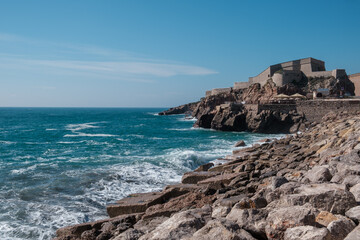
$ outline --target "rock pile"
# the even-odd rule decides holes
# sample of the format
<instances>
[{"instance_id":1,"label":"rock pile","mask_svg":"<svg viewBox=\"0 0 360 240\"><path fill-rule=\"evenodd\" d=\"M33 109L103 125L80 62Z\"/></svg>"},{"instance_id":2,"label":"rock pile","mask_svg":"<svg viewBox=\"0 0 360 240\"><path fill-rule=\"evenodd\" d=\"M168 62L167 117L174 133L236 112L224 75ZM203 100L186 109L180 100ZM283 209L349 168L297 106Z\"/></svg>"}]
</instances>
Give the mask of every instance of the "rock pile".
<instances>
[{"instance_id":1,"label":"rock pile","mask_svg":"<svg viewBox=\"0 0 360 240\"><path fill-rule=\"evenodd\" d=\"M147 239L238 239L251 240L258 239L313 240L360 239L360 116L349 116L345 113L337 115L331 113L324 117L323 123L314 125L308 130L300 134L290 135L282 139L271 141L266 140L261 144L256 144L250 147L234 150L233 154L224 158L228 161L221 165L208 164L200 167L195 171L184 174L181 184L167 186L161 192L134 194L107 208L109 219L62 228L57 231L57 240L84 239L110 239L114 240Z\"/></svg>"}]
</instances>

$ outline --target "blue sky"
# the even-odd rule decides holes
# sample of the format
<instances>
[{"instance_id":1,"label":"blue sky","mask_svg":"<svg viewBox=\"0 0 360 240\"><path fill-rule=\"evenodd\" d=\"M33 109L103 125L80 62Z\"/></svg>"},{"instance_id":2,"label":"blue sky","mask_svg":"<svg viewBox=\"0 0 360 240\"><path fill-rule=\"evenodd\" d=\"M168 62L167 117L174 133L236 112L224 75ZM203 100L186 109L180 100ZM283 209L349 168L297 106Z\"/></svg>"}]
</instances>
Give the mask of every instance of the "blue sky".
<instances>
[{"instance_id":1,"label":"blue sky","mask_svg":"<svg viewBox=\"0 0 360 240\"><path fill-rule=\"evenodd\" d=\"M12 0L0 2L0 106L30 107L169 107L199 100L208 89L232 86L234 81L247 81L248 77L256 75L269 65L277 63L311 56L325 61L327 69L345 68L349 74L360 72L360 1L253 1L169 0L119 1L115 0L43 1Z\"/></svg>"}]
</instances>

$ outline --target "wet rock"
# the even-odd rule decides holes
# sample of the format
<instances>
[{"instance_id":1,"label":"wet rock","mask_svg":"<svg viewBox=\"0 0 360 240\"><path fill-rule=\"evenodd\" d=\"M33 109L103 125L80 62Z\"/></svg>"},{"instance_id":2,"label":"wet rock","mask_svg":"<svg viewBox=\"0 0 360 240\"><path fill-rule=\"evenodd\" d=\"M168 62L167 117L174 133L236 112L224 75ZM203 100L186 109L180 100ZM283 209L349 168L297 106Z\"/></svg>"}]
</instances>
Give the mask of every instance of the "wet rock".
<instances>
[{"instance_id":1,"label":"wet rock","mask_svg":"<svg viewBox=\"0 0 360 240\"><path fill-rule=\"evenodd\" d=\"M246 143L242 140L238 141L234 146L235 147L241 147L246 146Z\"/></svg>"},{"instance_id":2,"label":"wet rock","mask_svg":"<svg viewBox=\"0 0 360 240\"><path fill-rule=\"evenodd\" d=\"M194 234L190 239L193 240L207 240L212 239L233 240L255 240L255 238L249 233L242 229L240 229L239 225L224 219L220 220L215 219L210 221L202 228L196 232Z\"/></svg>"},{"instance_id":3,"label":"wet rock","mask_svg":"<svg viewBox=\"0 0 360 240\"><path fill-rule=\"evenodd\" d=\"M332 238L329 231L325 228L318 228L311 226L298 226L300 227L287 228L284 234L284 240L332 240Z\"/></svg>"},{"instance_id":4,"label":"wet rock","mask_svg":"<svg viewBox=\"0 0 360 240\"><path fill-rule=\"evenodd\" d=\"M214 166L214 163L210 163L212 162L201 165L196 169L193 171L198 172L207 171L212 167Z\"/></svg>"}]
</instances>

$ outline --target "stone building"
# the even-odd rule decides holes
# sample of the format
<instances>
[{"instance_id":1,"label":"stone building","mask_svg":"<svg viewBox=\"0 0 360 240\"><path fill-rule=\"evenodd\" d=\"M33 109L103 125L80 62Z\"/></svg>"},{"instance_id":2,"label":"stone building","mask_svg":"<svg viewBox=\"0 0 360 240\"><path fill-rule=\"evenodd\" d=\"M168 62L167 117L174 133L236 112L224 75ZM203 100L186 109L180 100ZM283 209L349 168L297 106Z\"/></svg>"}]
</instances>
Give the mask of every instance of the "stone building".
<instances>
[{"instance_id":1,"label":"stone building","mask_svg":"<svg viewBox=\"0 0 360 240\"><path fill-rule=\"evenodd\" d=\"M242 82L238 82L233 85L235 89L243 88L250 85L255 83L259 83L263 86L267 81L268 79L272 78L273 82L278 86L282 86L289 83L298 82L302 81L306 77L330 77L332 76L336 78L346 75L345 69L337 69L330 71L326 71L325 65L325 61L318 60L310 57L307 58L271 65L258 75L253 77L249 77L249 81L246 83Z\"/></svg>"},{"instance_id":2,"label":"stone building","mask_svg":"<svg viewBox=\"0 0 360 240\"><path fill-rule=\"evenodd\" d=\"M244 89L255 83L259 83L262 87L270 77L276 85L281 87L286 84L300 82L307 78L322 77L327 77L342 78L347 75L345 69L335 69L330 71L326 71L325 62L320 60L309 57L309 58L300 59L272 65L267 68L262 72L256 76L249 78L248 82L235 82L233 88L224 88L214 89L206 92L206 96L215 95L221 93L230 93L234 89ZM355 74L348 77L353 76L353 79L357 79L359 86L360 84L360 74L358 75ZM357 89L358 93L357 96L360 96L360 85Z\"/></svg>"},{"instance_id":3,"label":"stone building","mask_svg":"<svg viewBox=\"0 0 360 240\"><path fill-rule=\"evenodd\" d=\"M360 96L360 73L355 73L357 74L353 74L348 76L350 80L354 83L355 87L355 96Z\"/></svg>"}]
</instances>

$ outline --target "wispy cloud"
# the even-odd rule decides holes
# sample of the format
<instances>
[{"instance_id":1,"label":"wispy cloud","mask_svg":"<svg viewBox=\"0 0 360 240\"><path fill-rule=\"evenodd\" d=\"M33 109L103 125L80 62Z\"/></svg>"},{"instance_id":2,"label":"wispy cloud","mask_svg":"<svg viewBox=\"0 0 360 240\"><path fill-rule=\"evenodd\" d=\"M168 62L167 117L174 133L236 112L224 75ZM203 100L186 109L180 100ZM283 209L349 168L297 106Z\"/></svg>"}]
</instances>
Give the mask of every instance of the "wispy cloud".
<instances>
[{"instance_id":1,"label":"wispy cloud","mask_svg":"<svg viewBox=\"0 0 360 240\"><path fill-rule=\"evenodd\" d=\"M59 43L44 41L39 41L9 34L0 34L0 41L4 41L19 44L25 44L37 47L46 45L48 48L52 48L65 53L60 56L55 54L52 56L37 56L33 54L24 55L17 53L12 54L8 52L4 53L0 52L0 67L6 67L22 69L30 69L37 68L50 71L54 74L66 72L68 74L80 75L97 74L105 78L114 78L132 80L136 81L140 77L142 81L156 77L170 77L180 75L190 75L194 76L215 74L218 72L204 67L172 61L165 61L142 56L139 54L87 45L78 45L63 43ZM86 56L86 60L78 60L79 56L83 58L83 55L92 55ZM79 54L75 58L73 54ZM101 61L97 60L101 56ZM54 58L60 59L55 61Z\"/></svg>"}]
</instances>

